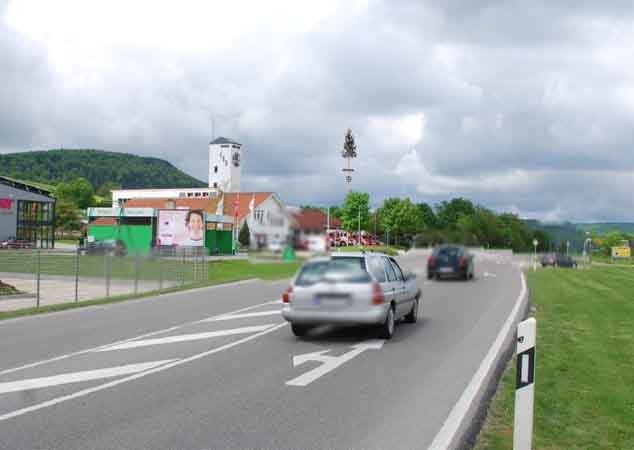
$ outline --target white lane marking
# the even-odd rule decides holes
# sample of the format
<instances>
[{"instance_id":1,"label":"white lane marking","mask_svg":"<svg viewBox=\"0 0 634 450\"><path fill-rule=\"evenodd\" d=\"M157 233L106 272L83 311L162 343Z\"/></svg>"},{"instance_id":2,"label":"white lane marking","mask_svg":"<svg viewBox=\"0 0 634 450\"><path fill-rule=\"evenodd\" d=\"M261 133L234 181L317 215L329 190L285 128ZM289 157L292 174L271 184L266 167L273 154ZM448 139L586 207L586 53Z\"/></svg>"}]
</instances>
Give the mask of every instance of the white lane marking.
<instances>
[{"instance_id":1,"label":"white lane marking","mask_svg":"<svg viewBox=\"0 0 634 450\"><path fill-rule=\"evenodd\" d=\"M317 379L335 369L341 365L359 355L365 351L371 349L377 350L382 348L385 340L371 340L352 346L353 350L347 352L339 356L330 356L323 354L330 350L326 350L299 355L293 357L293 366L296 367L310 361L317 361L323 363L318 367L313 369L291 380L286 382L286 385L293 386L305 386L311 383Z\"/></svg>"},{"instance_id":2,"label":"white lane marking","mask_svg":"<svg viewBox=\"0 0 634 450\"><path fill-rule=\"evenodd\" d=\"M490 273L485 271L483 275L485 279L486 278L491 277L495 278L497 275L493 273Z\"/></svg>"},{"instance_id":3,"label":"white lane marking","mask_svg":"<svg viewBox=\"0 0 634 450\"><path fill-rule=\"evenodd\" d=\"M74 352L43 360L4 370L0 371L0 375L3 375L57 361L91 352L97 351L102 348L152 336L176 330L189 325L194 324L216 317L220 317L229 314L239 313L264 306L276 303L278 300L272 300L240 309L227 313L223 313L200 320L186 322L180 325L175 326L143 334L133 337L107 344Z\"/></svg>"},{"instance_id":4,"label":"white lane marking","mask_svg":"<svg viewBox=\"0 0 634 450\"><path fill-rule=\"evenodd\" d=\"M518 316L523 299L527 292L526 281L523 273L520 273L521 279L521 290L516 300L515 305L479 367L446 419L443 425L435 437L428 450L443 450L450 447L451 442L476 396L480 387L492 369L493 365L501 350L503 344Z\"/></svg>"},{"instance_id":5,"label":"white lane marking","mask_svg":"<svg viewBox=\"0 0 634 450\"><path fill-rule=\"evenodd\" d=\"M266 316L275 315L281 315L281 310L275 310L271 311L267 311L251 313L237 314L230 314L223 316L212 318L206 319L201 322L223 321L237 319L241 319L245 318Z\"/></svg>"},{"instance_id":6,"label":"white lane marking","mask_svg":"<svg viewBox=\"0 0 634 450\"><path fill-rule=\"evenodd\" d=\"M54 386L65 384L94 380L104 378L109 378L141 372L175 361L175 359L165 360L119 366L101 369L67 373L51 376L0 383L0 394Z\"/></svg>"},{"instance_id":7,"label":"white lane marking","mask_svg":"<svg viewBox=\"0 0 634 450\"><path fill-rule=\"evenodd\" d=\"M233 342L192 356L187 358L181 359L165 365L119 379L97 386L79 391L75 393L59 397L34 405L10 412L0 416L0 422L67 401L116 386L120 384L138 379L151 374L156 373L191 362L196 360L231 348L247 342L272 332L287 325L287 323L282 323L257 334L251 335Z\"/></svg>"},{"instance_id":8,"label":"white lane marking","mask_svg":"<svg viewBox=\"0 0 634 450\"><path fill-rule=\"evenodd\" d=\"M109 346L95 351L100 352L129 349L157 345L178 343L196 340L200 340L218 337L229 336L239 334L246 334L259 332L269 328L275 324L265 324L267 325L244 327L208 332L186 334L149 339L144 340L132 341L120 344Z\"/></svg>"}]
</instances>

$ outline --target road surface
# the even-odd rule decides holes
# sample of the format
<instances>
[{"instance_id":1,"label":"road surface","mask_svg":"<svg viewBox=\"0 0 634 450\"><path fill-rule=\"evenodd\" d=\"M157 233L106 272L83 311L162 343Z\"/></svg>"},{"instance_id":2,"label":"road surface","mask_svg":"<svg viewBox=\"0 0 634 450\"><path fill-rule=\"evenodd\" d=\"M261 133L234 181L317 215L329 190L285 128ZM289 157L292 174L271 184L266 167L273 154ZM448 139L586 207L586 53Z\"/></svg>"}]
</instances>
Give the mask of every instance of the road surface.
<instances>
[{"instance_id":1,"label":"road surface","mask_svg":"<svg viewBox=\"0 0 634 450\"><path fill-rule=\"evenodd\" d=\"M425 254L413 251L399 259L404 267L416 272L423 292L421 317L417 324L399 324L391 341L376 340L372 330L322 327L303 339L296 339L280 315L279 297L288 282L251 281L151 298L0 322L0 449L242 449L253 448L280 449L346 448L355 449L408 449L429 447L478 367L513 308L521 287L520 270L509 262L483 256L477 257L475 281L427 281L424 273Z\"/></svg>"}]
</instances>

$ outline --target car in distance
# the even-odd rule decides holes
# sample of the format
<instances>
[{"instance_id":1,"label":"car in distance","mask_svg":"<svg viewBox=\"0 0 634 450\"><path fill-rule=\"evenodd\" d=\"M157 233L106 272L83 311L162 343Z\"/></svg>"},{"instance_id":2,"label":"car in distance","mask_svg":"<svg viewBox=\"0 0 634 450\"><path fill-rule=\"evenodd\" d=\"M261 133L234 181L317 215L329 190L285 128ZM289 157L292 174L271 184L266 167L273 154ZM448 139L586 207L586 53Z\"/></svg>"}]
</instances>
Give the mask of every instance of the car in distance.
<instances>
[{"instance_id":1,"label":"car in distance","mask_svg":"<svg viewBox=\"0 0 634 450\"><path fill-rule=\"evenodd\" d=\"M564 267L577 268L577 262L571 257L567 255L560 253L551 253L543 256L541 261L542 267L552 266L557 267Z\"/></svg>"},{"instance_id":2,"label":"car in distance","mask_svg":"<svg viewBox=\"0 0 634 450\"><path fill-rule=\"evenodd\" d=\"M367 252L345 252L311 259L302 266L283 295L283 304L282 315L291 325L293 333L297 336L304 336L312 327L326 324L349 325L376 325L380 338L389 339L394 335L395 322L402 319L413 324L417 321L421 294L414 274L404 272L393 258L381 253Z\"/></svg>"},{"instance_id":3,"label":"car in distance","mask_svg":"<svg viewBox=\"0 0 634 450\"><path fill-rule=\"evenodd\" d=\"M18 239L13 237L0 241L0 249L31 249L35 247L34 242L28 240L22 239Z\"/></svg>"},{"instance_id":4,"label":"car in distance","mask_svg":"<svg viewBox=\"0 0 634 450\"><path fill-rule=\"evenodd\" d=\"M563 267L576 268L577 266L577 262L570 256L563 254L557 254L556 257L556 266L559 267Z\"/></svg>"},{"instance_id":5,"label":"car in distance","mask_svg":"<svg viewBox=\"0 0 634 450\"><path fill-rule=\"evenodd\" d=\"M120 240L111 240L102 240L87 243L79 249L81 255L102 255L107 254L113 256L125 256L127 252L124 242Z\"/></svg>"},{"instance_id":6,"label":"car in distance","mask_svg":"<svg viewBox=\"0 0 634 450\"><path fill-rule=\"evenodd\" d=\"M475 271L473 254L468 251L463 245L444 244L435 247L427 262L427 275L428 279L440 279L446 277L458 278L468 280L473 278Z\"/></svg>"},{"instance_id":7,"label":"car in distance","mask_svg":"<svg viewBox=\"0 0 634 450\"><path fill-rule=\"evenodd\" d=\"M541 259L541 263L542 267L553 266L555 266L557 261L557 255L553 253L547 253L549 254L544 254Z\"/></svg>"}]
</instances>

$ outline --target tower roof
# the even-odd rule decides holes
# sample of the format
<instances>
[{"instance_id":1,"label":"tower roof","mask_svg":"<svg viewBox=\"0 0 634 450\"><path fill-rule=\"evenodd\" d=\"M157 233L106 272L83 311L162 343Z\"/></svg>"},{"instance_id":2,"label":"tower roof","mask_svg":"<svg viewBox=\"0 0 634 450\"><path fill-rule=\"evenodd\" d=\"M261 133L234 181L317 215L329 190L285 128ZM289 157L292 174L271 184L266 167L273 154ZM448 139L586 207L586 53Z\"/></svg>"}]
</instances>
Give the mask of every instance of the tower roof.
<instances>
[{"instance_id":1,"label":"tower roof","mask_svg":"<svg viewBox=\"0 0 634 450\"><path fill-rule=\"evenodd\" d=\"M241 144L237 142L227 138L223 137L219 137L210 142L210 145L221 144L232 144L241 145Z\"/></svg>"}]
</instances>

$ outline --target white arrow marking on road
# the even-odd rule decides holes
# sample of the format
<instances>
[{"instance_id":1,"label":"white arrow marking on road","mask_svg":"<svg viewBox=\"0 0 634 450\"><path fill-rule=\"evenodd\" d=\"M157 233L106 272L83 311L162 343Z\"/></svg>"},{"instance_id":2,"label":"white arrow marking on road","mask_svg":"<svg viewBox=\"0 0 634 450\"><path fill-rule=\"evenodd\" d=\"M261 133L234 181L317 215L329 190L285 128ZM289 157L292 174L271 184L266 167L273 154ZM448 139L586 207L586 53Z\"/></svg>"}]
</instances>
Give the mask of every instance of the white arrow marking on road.
<instances>
[{"instance_id":1,"label":"white arrow marking on road","mask_svg":"<svg viewBox=\"0 0 634 450\"><path fill-rule=\"evenodd\" d=\"M267 329L275 325L273 324L265 324L267 325L245 327L216 331L172 336L142 340L132 341L97 349L96 352L102 352L107 351L127 349L157 345L176 343L197 340L207 339L217 337L241 334L256 333Z\"/></svg>"},{"instance_id":2,"label":"white arrow marking on road","mask_svg":"<svg viewBox=\"0 0 634 450\"><path fill-rule=\"evenodd\" d=\"M492 277L496 277L497 275L493 273L486 272L485 271L483 275L485 278Z\"/></svg>"},{"instance_id":3,"label":"white arrow marking on road","mask_svg":"<svg viewBox=\"0 0 634 450\"><path fill-rule=\"evenodd\" d=\"M347 352L339 356L329 356L324 354L331 350L326 350L299 355L293 357L293 366L296 367L309 361L317 361L323 364L291 380L286 382L286 385L293 386L305 386L350 360L367 350L372 349L377 350L381 349L385 341L383 340L370 340L352 346L353 350Z\"/></svg>"},{"instance_id":4,"label":"white arrow marking on road","mask_svg":"<svg viewBox=\"0 0 634 450\"><path fill-rule=\"evenodd\" d=\"M174 359L173 359L126 365L101 369L68 373L53 376L29 379L0 383L0 394L48 387L66 384L105 378L109 378L137 373L157 367L175 361Z\"/></svg>"},{"instance_id":5,"label":"white arrow marking on road","mask_svg":"<svg viewBox=\"0 0 634 450\"><path fill-rule=\"evenodd\" d=\"M214 317L207 319L205 319L201 322L225 321L225 320L240 319L252 317L256 317L274 315L281 315L281 310L275 310L273 311L267 311L250 313L238 314L233 314L224 316Z\"/></svg>"}]
</instances>

